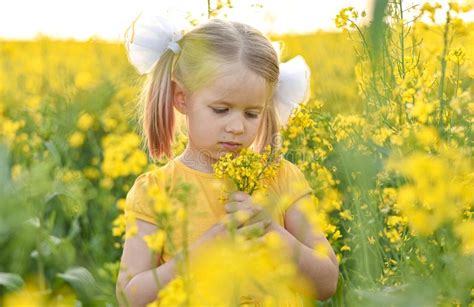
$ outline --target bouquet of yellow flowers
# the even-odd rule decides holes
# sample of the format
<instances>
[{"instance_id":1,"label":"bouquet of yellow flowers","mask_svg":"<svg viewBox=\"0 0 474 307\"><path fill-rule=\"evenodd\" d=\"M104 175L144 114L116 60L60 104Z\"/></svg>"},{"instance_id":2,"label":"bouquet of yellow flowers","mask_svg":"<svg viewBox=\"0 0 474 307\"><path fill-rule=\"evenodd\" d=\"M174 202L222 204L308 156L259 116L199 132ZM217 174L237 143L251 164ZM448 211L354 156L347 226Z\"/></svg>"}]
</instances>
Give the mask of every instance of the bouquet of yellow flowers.
<instances>
[{"instance_id":1,"label":"bouquet of yellow flowers","mask_svg":"<svg viewBox=\"0 0 474 307\"><path fill-rule=\"evenodd\" d=\"M267 145L262 153L257 153L247 148L242 149L238 154L232 153L228 153L220 158L213 166L216 177L226 180L222 183L220 200L223 204L229 201L229 195L238 191L246 193L251 197L251 203L265 208L256 215L262 217L264 216L271 217L275 208L267 193L267 188L277 173L282 161L282 151L273 149L270 145ZM240 211L234 216L232 215L226 224L233 237L235 232L240 221L248 219L248 212ZM264 229L258 229L257 236Z\"/></svg>"},{"instance_id":2,"label":"bouquet of yellow flowers","mask_svg":"<svg viewBox=\"0 0 474 307\"><path fill-rule=\"evenodd\" d=\"M263 190L268 183L268 181L274 178L281 164L281 150L275 150L269 144L265 148L263 153L257 153L247 148L243 148L236 157L234 153L228 153L221 157L218 162L214 163L213 166L217 178L228 178L234 183L237 190L247 193L251 195L258 190Z\"/></svg>"}]
</instances>

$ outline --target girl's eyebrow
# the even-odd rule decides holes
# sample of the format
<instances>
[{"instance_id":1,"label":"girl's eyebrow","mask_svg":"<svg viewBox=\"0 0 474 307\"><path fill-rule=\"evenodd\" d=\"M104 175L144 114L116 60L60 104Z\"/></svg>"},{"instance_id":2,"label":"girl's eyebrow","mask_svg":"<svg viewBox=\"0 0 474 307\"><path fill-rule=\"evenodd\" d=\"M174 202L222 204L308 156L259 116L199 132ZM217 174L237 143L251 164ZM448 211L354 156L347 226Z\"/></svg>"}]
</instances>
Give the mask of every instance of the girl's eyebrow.
<instances>
[{"instance_id":1,"label":"girl's eyebrow","mask_svg":"<svg viewBox=\"0 0 474 307\"><path fill-rule=\"evenodd\" d=\"M230 102L217 100L218 101L213 101L212 104L214 103L218 103L223 104L229 106L233 106L232 102L231 104ZM253 105L255 106L250 106L250 108L255 109L262 110L263 108L263 106L259 105Z\"/></svg>"}]
</instances>

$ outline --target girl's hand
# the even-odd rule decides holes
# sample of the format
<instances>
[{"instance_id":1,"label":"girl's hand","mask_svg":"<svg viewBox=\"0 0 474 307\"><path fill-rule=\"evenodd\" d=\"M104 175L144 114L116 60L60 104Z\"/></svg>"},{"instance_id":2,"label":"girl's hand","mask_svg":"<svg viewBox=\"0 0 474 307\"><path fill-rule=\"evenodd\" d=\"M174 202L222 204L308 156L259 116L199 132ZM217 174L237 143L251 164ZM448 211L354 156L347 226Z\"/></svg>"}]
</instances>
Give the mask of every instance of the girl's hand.
<instances>
[{"instance_id":1,"label":"girl's hand","mask_svg":"<svg viewBox=\"0 0 474 307\"><path fill-rule=\"evenodd\" d=\"M259 237L265 234L269 225L272 223L272 219L269 213L264 208L257 204L253 203L251 197L247 193L241 192L235 192L230 195L229 202L224 206L227 213L224 223L236 228L236 232L248 238L251 237Z\"/></svg>"}]
</instances>

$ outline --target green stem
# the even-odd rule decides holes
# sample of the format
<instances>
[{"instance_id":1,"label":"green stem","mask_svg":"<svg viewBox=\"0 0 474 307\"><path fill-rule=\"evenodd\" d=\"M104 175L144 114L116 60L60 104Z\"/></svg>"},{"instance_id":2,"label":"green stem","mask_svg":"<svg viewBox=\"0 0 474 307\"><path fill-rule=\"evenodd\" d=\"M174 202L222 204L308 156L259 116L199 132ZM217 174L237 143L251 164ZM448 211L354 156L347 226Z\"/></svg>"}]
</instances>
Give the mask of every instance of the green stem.
<instances>
[{"instance_id":1,"label":"green stem","mask_svg":"<svg viewBox=\"0 0 474 307\"><path fill-rule=\"evenodd\" d=\"M42 249L40 245L40 239L39 241L37 236L36 243L36 249L38 253L37 263L39 279L38 281L39 285L39 288L42 294L46 289L45 270L45 266L43 260L43 256ZM43 228L42 223L42 212L41 212L38 217L39 228L40 230ZM38 237L41 238L43 234L41 230L40 232L41 235Z\"/></svg>"},{"instance_id":2,"label":"green stem","mask_svg":"<svg viewBox=\"0 0 474 307\"><path fill-rule=\"evenodd\" d=\"M190 286L191 288L191 282L189 272L190 274L189 253L189 246L188 242L189 238L188 233L188 220L187 213L182 224L183 242L183 249L184 261L183 265L184 269L185 287L185 290L188 295L186 297L186 306L190 306L190 295L191 291ZM185 201L183 205L186 213L189 211L188 210L188 203Z\"/></svg>"},{"instance_id":3,"label":"green stem","mask_svg":"<svg viewBox=\"0 0 474 307\"><path fill-rule=\"evenodd\" d=\"M211 7L210 0L207 1L208 13L208 19L210 19L211 15Z\"/></svg>"},{"instance_id":4,"label":"green stem","mask_svg":"<svg viewBox=\"0 0 474 307\"><path fill-rule=\"evenodd\" d=\"M454 98L457 98L457 94L459 85L460 75L460 64L458 61L456 69L456 79L454 93Z\"/></svg>"},{"instance_id":5,"label":"green stem","mask_svg":"<svg viewBox=\"0 0 474 307\"><path fill-rule=\"evenodd\" d=\"M403 13L402 0L399 0L400 17L401 23L400 43L401 51L401 56L402 74L402 78L406 77L405 76L404 54L405 45L404 42L404 30Z\"/></svg>"},{"instance_id":6,"label":"green stem","mask_svg":"<svg viewBox=\"0 0 474 307\"><path fill-rule=\"evenodd\" d=\"M446 23L444 28L443 39L443 49L440 62L441 62L441 73L440 82L438 90L438 98L440 102L439 120L438 124L441 128L442 126L443 117L445 106L444 91L444 87L446 71L447 61L446 63L446 58L448 47L448 39L450 19L450 11L448 10L446 19Z\"/></svg>"}]
</instances>

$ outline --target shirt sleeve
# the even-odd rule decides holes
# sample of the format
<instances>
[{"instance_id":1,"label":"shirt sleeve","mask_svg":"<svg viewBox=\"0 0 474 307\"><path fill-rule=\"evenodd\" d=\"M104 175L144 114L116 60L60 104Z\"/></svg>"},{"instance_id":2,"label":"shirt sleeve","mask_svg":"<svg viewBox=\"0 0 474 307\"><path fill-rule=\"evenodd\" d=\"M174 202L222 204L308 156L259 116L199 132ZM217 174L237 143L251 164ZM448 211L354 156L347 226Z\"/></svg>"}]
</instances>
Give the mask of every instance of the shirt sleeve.
<instances>
[{"instance_id":1,"label":"shirt sleeve","mask_svg":"<svg viewBox=\"0 0 474 307\"><path fill-rule=\"evenodd\" d=\"M281 202L281 207L279 208L283 215L286 214L286 210L292 205L305 196L309 195L313 192L310 186L303 173L296 165L291 162L287 160L283 160L283 163L280 175L281 176L279 182L281 194L282 197L285 197L285 201Z\"/></svg>"},{"instance_id":2,"label":"shirt sleeve","mask_svg":"<svg viewBox=\"0 0 474 307\"><path fill-rule=\"evenodd\" d=\"M157 225L153 206L153 202L148 195L148 189L153 183L157 184L156 183L151 172L147 172L138 176L127 194L125 208L124 212L126 217L132 214L135 218Z\"/></svg>"}]
</instances>

